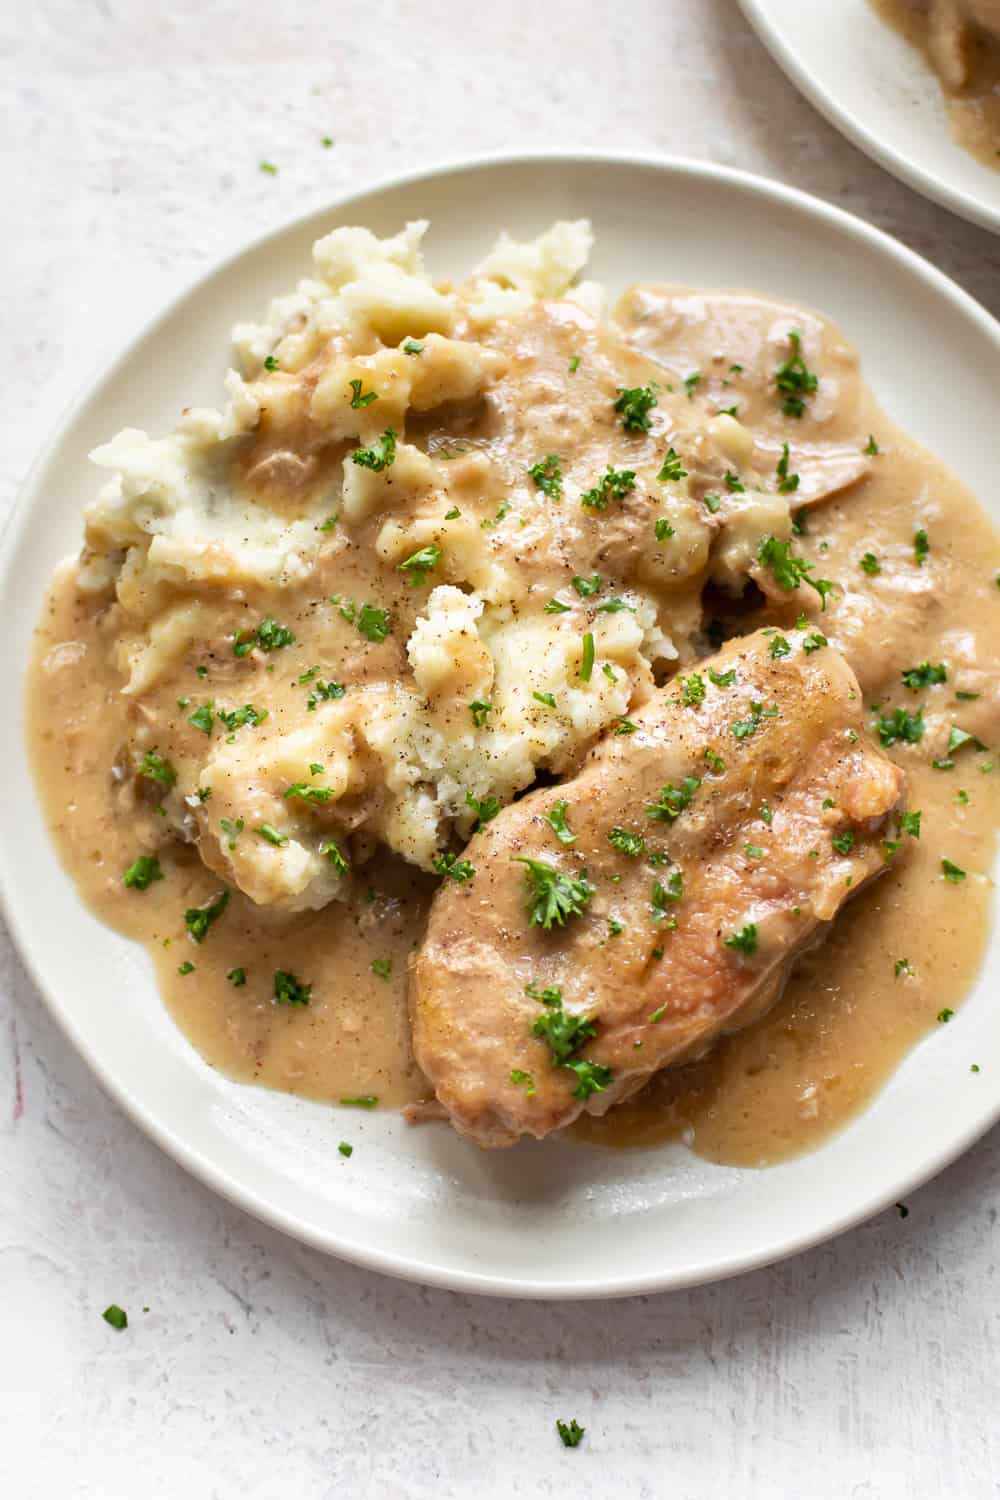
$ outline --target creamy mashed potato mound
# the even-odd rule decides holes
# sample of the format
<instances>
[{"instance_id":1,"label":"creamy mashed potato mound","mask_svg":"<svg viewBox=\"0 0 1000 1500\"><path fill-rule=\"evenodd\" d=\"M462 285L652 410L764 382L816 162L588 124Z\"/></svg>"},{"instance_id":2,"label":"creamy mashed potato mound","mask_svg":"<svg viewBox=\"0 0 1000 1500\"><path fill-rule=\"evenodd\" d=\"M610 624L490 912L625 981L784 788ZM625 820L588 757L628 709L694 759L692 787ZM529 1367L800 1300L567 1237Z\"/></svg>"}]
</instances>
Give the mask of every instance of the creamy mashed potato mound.
<instances>
[{"instance_id":1,"label":"creamy mashed potato mound","mask_svg":"<svg viewBox=\"0 0 1000 1500\"><path fill-rule=\"evenodd\" d=\"M705 652L701 595L707 581L736 592L755 576L761 539L790 537L789 497L774 484L775 459L731 413L700 398L692 373L666 370L621 336L595 283L579 281L592 245L588 223L558 223L528 244L503 237L464 283L434 282L423 263L423 221L381 241L364 228L337 228L313 246L313 274L234 334L239 367L227 374L222 408L187 410L167 437L127 428L92 454L108 477L88 512L78 586L107 600L107 630L128 727L116 769L118 792L152 815L147 826L196 844L206 864L260 905L292 911L344 898L380 844L424 868L443 870L475 826L545 773L570 773L602 733L630 733L629 712L675 667Z\"/></svg>"}]
</instances>

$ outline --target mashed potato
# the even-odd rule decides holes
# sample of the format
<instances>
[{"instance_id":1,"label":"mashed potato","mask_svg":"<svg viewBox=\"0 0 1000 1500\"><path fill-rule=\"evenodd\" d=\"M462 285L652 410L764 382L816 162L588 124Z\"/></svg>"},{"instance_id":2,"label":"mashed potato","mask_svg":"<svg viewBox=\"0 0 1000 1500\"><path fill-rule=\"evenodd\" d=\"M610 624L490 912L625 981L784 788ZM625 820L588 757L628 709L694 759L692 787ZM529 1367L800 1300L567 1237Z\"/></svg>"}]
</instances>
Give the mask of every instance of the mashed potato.
<instances>
[{"instance_id":1,"label":"mashed potato","mask_svg":"<svg viewBox=\"0 0 1000 1500\"><path fill-rule=\"evenodd\" d=\"M788 502L754 471L754 440L732 415L710 421L604 318L601 288L577 281L592 246L589 224L560 222L528 244L504 236L464 284L435 284L423 264L423 221L381 241L364 228L337 228L313 246L313 275L234 334L240 368L226 376L224 408L189 410L166 438L128 428L92 454L109 476L89 510L78 581L112 608L123 727L122 775L163 810L164 831L197 842L203 860L263 907L316 908L347 893L358 868L381 843L423 868L446 870L448 849L545 772L570 771L602 733L629 733L628 711L696 648L705 580L741 588L763 534L789 535Z\"/></svg>"}]
</instances>

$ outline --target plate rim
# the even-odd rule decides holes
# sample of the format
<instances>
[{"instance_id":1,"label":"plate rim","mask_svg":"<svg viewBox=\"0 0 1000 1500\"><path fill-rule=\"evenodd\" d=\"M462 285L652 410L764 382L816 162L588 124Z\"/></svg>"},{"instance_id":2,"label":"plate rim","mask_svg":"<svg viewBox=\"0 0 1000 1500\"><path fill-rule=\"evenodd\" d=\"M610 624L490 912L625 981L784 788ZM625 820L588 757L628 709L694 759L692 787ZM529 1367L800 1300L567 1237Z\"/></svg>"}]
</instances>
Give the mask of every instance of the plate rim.
<instances>
[{"instance_id":1,"label":"plate rim","mask_svg":"<svg viewBox=\"0 0 1000 1500\"><path fill-rule=\"evenodd\" d=\"M947 180L923 168L919 162L882 143L877 136L839 103L836 97L801 60L765 8L767 0L738 0L741 11L758 38L789 81L836 130L884 170L915 192L978 227L1000 235L1000 208L995 209L952 187Z\"/></svg>"},{"instance_id":2,"label":"plate rim","mask_svg":"<svg viewBox=\"0 0 1000 1500\"><path fill-rule=\"evenodd\" d=\"M53 1020L114 1103L158 1147L206 1187L251 1216L303 1244L354 1265L417 1284L481 1295L550 1301L608 1299L683 1289L724 1280L774 1264L824 1243L865 1222L942 1171L966 1151L1000 1119L1000 1092L990 1107L915 1170L819 1227L803 1230L775 1244L719 1255L691 1270L603 1276L580 1282L463 1269L373 1246L346 1233L317 1227L296 1213L271 1202L174 1130L81 1035L72 1011L46 983L36 956L38 948L12 897L16 871L0 841L0 911L20 960ZM98 363L54 425L20 485L0 541L0 595L30 521L32 495L41 472L60 447L86 403L130 359L138 346L168 321L195 290L245 256L325 215L339 215L375 194L490 168L548 164L652 169L661 173L737 188L804 213L904 264L1000 347L1000 323L971 294L906 244L836 205L766 176L688 156L626 150L567 147L446 157L417 170L387 174L311 207L248 239L235 239L232 248L189 276L167 301Z\"/></svg>"}]
</instances>

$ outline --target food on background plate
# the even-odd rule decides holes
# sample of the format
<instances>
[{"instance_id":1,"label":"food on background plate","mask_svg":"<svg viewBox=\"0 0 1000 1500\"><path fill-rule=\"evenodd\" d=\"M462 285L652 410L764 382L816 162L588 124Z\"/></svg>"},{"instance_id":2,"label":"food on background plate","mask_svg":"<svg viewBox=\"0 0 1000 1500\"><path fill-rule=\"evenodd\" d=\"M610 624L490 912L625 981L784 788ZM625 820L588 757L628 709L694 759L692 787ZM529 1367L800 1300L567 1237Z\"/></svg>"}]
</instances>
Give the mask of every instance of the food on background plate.
<instances>
[{"instance_id":1,"label":"food on background plate","mask_svg":"<svg viewBox=\"0 0 1000 1500\"><path fill-rule=\"evenodd\" d=\"M40 787L66 862L97 911L153 953L170 1010L209 1060L236 1076L343 1104L420 1105L433 1088L459 1128L489 1146L558 1128L585 1110L588 1139L644 1140L674 1133L719 1159L767 1161L804 1147L856 1110L938 1013L961 998L983 944L998 801L989 747L996 739L1000 544L986 517L944 468L891 426L861 384L854 352L824 318L750 294L635 287L608 313L600 286L580 279L591 245L582 220L518 244L505 236L464 283L432 282L423 265L419 222L388 239L341 227L316 243L313 276L235 335L241 370L229 372L224 410L189 409L165 439L129 428L93 454L110 477L87 512L84 552L57 576L42 624L31 690L31 738Z\"/></svg>"},{"instance_id":2,"label":"food on background plate","mask_svg":"<svg viewBox=\"0 0 1000 1500\"><path fill-rule=\"evenodd\" d=\"M921 51L940 82L947 109L949 125L955 140L985 165L996 167L1000 156L1000 0L870 0L878 14Z\"/></svg>"}]
</instances>

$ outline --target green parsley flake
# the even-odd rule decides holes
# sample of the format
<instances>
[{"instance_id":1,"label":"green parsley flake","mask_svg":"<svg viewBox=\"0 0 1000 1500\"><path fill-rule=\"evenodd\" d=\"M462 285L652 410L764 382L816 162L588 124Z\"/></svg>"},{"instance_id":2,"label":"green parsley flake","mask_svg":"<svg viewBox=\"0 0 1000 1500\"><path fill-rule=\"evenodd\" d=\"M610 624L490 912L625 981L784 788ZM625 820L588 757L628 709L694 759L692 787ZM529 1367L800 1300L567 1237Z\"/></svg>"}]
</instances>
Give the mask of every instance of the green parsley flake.
<instances>
[{"instance_id":1,"label":"green parsley flake","mask_svg":"<svg viewBox=\"0 0 1000 1500\"><path fill-rule=\"evenodd\" d=\"M668 449L662 465L656 476L659 482L678 482L688 476L688 471L683 468L681 459L671 444Z\"/></svg>"},{"instance_id":2,"label":"green parsley flake","mask_svg":"<svg viewBox=\"0 0 1000 1500\"><path fill-rule=\"evenodd\" d=\"M595 573L588 579L579 575L573 577L572 584L576 592L582 597L591 597L598 593L601 587L601 577Z\"/></svg>"},{"instance_id":3,"label":"green parsley flake","mask_svg":"<svg viewBox=\"0 0 1000 1500\"><path fill-rule=\"evenodd\" d=\"M184 919L189 933L196 943L202 943L211 927L223 913L230 899L230 892L224 889L204 905L186 910Z\"/></svg>"},{"instance_id":4,"label":"green parsley flake","mask_svg":"<svg viewBox=\"0 0 1000 1500\"><path fill-rule=\"evenodd\" d=\"M110 1304L102 1314L104 1320L118 1331L123 1331L129 1325L126 1311L116 1304Z\"/></svg>"},{"instance_id":5,"label":"green parsley flake","mask_svg":"<svg viewBox=\"0 0 1000 1500\"><path fill-rule=\"evenodd\" d=\"M679 679L682 687L682 701L685 706L699 706L704 700L706 690L704 680L700 674L692 673Z\"/></svg>"},{"instance_id":6,"label":"green parsley flake","mask_svg":"<svg viewBox=\"0 0 1000 1500\"><path fill-rule=\"evenodd\" d=\"M373 391L362 394L362 379L351 379L349 383L352 393L350 404L352 409L364 409L379 399L377 392Z\"/></svg>"},{"instance_id":7,"label":"green parsley flake","mask_svg":"<svg viewBox=\"0 0 1000 1500\"><path fill-rule=\"evenodd\" d=\"M265 823L256 827L255 832L263 839L274 847L283 847L289 843L289 835L276 830L272 825Z\"/></svg>"},{"instance_id":8,"label":"green parsley flake","mask_svg":"<svg viewBox=\"0 0 1000 1500\"><path fill-rule=\"evenodd\" d=\"M661 821L674 821L690 804L702 783L700 778L686 777L678 788L671 783L662 786L657 804L647 805L646 810L648 817Z\"/></svg>"},{"instance_id":9,"label":"green parsley flake","mask_svg":"<svg viewBox=\"0 0 1000 1500\"><path fill-rule=\"evenodd\" d=\"M227 972L226 978L233 987L243 987L246 982L246 974L244 968L240 967L236 967Z\"/></svg>"},{"instance_id":10,"label":"green parsley flake","mask_svg":"<svg viewBox=\"0 0 1000 1500\"><path fill-rule=\"evenodd\" d=\"M880 454L881 450L875 438L874 434L870 433L867 444L862 451L866 456L876 456Z\"/></svg>"},{"instance_id":11,"label":"green parsley flake","mask_svg":"<svg viewBox=\"0 0 1000 1500\"><path fill-rule=\"evenodd\" d=\"M403 344L403 350L407 355L414 356L422 354L425 346L421 343L413 339L407 339Z\"/></svg>"},{"instance_id":12,"label":"green parsley flake","mask_svg":"<svg viewBox=\"0 0 1000 1500\"><path fill-rule=\"evenodd\" d=\"M186 976L195 971L195 966L190 961L186 960L177 967L177 973L181 976Z\"/></svg>"},{"instance_id":13,"label":"green parsley flake","mask_svg":"<svg viewBox=\"0 0 1000 1500\"><path fill-rule=\"evenodd\" d=\"M480 728L486 726L488 714L492 711L493 704L480 700L474 700L469 706L475 727Z\"/></svg>"},{"instance_id":14,"label":"green parsley flake","mask_svg":"<svg viewBox=\"0 0 1000 1500\"><path fill-rule=\"evenodd\" d=\"M198 707L188 718L190 723L207 735L211 736L213 725L213 708L212 703Z\"/></svg>"},{"instance_id":15,"label":"green parsley flake","mask_svg":"<svg viewBox=\"0 0 1000 1500\"><path fill-rule=\"evenodd\" d=\"M390 426L370 447L355 449L351 455L352 461L358 466L377 472L383 471L392 465L396 456L396 433Z\"/></svg>"},{"instance_id":16,"label":"green parsley flake","mask_svg":"<svg viewBox=\"0 0 1000 1500\"><path fill-rule=\"evenodd\" d=\"M370 1095L340 1097L338 1103L343 1107L349 1107L367 1109L373 1109L377 1107L378 1101L378 1096Z\"/></svg>"},{"instance_id":17,"label":"green parsley flake","mask_svg":"<svg viewBox=\"0 0 1000 1500\"><path fill-rule=\"evenodd\" d=\"M299 981L293 973L276 969L274 974L273 987L274 1000L278 1004L293 1006L308 1006L311 1000L312 986Z\"/></svg>"},{"instance_id":18,"label":"green parsley flake","mask_svg":"<svg viewBox=\"0 0 1000 1500\"><path fill-rule=\"evenodd\" d=\"M576 841L576 837L567 826L566 819L568 804L567 800L561 800L554 803L549 813L545 815L545 820L561 843L567 846L573 845Z\"/></svg>"},{"instance_id":19,"label":"green parsley flake","mask_svg":"<svg viewBox=\"0 0 1000 1500\"><path fill-rule=\"evenodd\" d=\"M846 856L850 853L854 845L854 834L852 830L848 829L842 833L831 838L831 842L833 847L837 852Z\"/></svg>"},{"instance_id":20,"label":"green parsley flake","mask_svg":"<svg viewBox=\"0 0 1000 1500\"><path fill-rule=\"evenodd\" d=\"M496 797L488 796L482 799L478 799L468 790L465 797L465 803L474 812L476 819L473 832L477 831L483 826L493 820L499 813L501 804Z\"/></svg>"},{"instance_id":21,"label":"green parsley flake","mask_svg":"<svg viewBox=\"0 0 1000 1500\"><path fill-rule=\"evenodd\" d=\"M619 827L614 827L607 835L609 844L620 852L630 857L638 857L644 851L645 843L641 835Z\"/></svg>"},{"instance_id":22,"label":"green parsley flake","mask_svg":"<svg viewBox=\"0 0 1000 1500\"><path fill-rule=\"evenodd\" d=\"M512 1069L510 1073L510 1081L517 1086L524 1086L528 1097L533 1097L536 1092L533 1075L529 1072L522 1069Z\"/></svg>"},{"instance_id":23,"label":"green parsley flake","mask_svg":"<svg viewBox=\"0 0 1000 1500\"><path fill-rule=\"evenodd\" d=\"M914 536L914 554L917 565L922 567L930 551L930 547L927 530L919 529Z\"/></svg>"},{"instance_id":24,"label":"green parsley flake","mask_svg":"<svg viewBox=\"0 0 1000 1500\"><path fill-rule=\"evenodd\" d=\"M820 595L821 607L825 610L827 598L833 587L832 581L822 579L815 579L811 576L813 565L802 558L793 556L790 543L770 535L760 541L757 554L759 563L769 568L777 584L789 592L806 583Z\"/></svg>"},{"instance_id":25,"label":"green parsley flake","mask_svg":"<svg viewBox=\"0 0 1000 1500\"><path fill-rule=\"evenodd\" d=\"M476 872L471 863L466 860L460 860L457 854L452 851L446 851L432 859L432 869L444 878L449 878L460 884L465 882L474 877Z\"/></svg>"},{"instance_id":26,"label":"green parsley flake","mask_svg":"<svg viewBox=\"0 0 1000 1500\"><path fill-rule=\"evenodd\" d=\"M614 404L614 411L621 416L623 429L627 432L648 432L650 428L649 412L657 405L657 397L652 387L623 388L617 387L618 398Z\"/></svg>"},{"instance_id":27,"label":"green parsley flake","mask_svg":"<svg viewBox=\"0 0 1000 1500\"><path fill-rule=\"evenodd\" d=\"M528 908L531 926L538 925L547 931L555 924L561 927L569 917L580 915L593 896L593 888L584 875L578 878L568 876L551 864L526 857L520 857L513 861L525 865L528 893Z\"/></svg>"},{"instance_id":28,"label":"green parsley flake","mask_svg":"<svg viewBox=\"0 0 1000 1500\"><path fill-rule=\"evenodd\" d=\"M815 393L818 387L819 377L807 368L801 353L801 335L796 331L790 331L787 335L792 354L774 371L774 378L777 388L784 398L782 406L783 414L801 419L805 410L805 398Z\"/></svg>"},{"instance_id":29,"label":"green parsley flake","mask_svg":"<svg viewBox=\"0 0 1000 1500\"><path fill-rule=\"evenodd\" d=\"M732 933L728 938L724 939L724 946L748 956L752 955L758 950L758 929L755 923L747 923L741 929Z\"/></svg>"},{"instance_id":30,"label":"green parsley flake","mask_svg":"<svg viewBox=\"0 0 1000 1500\"><path fill-rule=\"evenodd\" d=\"M655 539L660 542L671 539L675 534L675 530L667 518L661 517L656 520L654 528Z\"/></svg>"},{"instance_id":31,"label":"green parsley flake","mask_svg":"<svg viewBox=\"0 0 1000 1500\"><path fill-rule=\"evenodd\" d=\"M533 480L536 488L550 499L557 500L561 499L563 482L560 457L556 454L548 454L528 470L529 477Z\"/></svg>"},{"instance_id":32,"label":"green parsley flake","mask_svg":"<svg viewBox=\"0 0 1000 1500\"><path fill-rule=\"evenodd\" d=\"M895 708L890 714L879 717L875 723L882 747L889 747L898 743L916 744L923 738L925 727L923 719L923 707L914 714L902 708Z\"/></svg>"},{"instance_id":33,"label":"green parsley flake","mask_svg":"<svg viewBox=\"0 0 1000 1500\"><path fill-rule=\"evenodd\" d=\"M123 873L123 883L127 888L145 891L153 882L165 879L157 856L139 855Z\"/></svg>"},{"instance_id":34,"label":"green parsley flake","mask_svg":"<svg viewBox=\"0 0 1000 1500\"><path fill-rule=\"evenodd\" d=\"M903 683L910 691L917 692L930 686L947 682L947 670L945 664L932 665L930 661L925 660L917 666L906 669L901 674Z\"/></svg>"},{"instance_id":35,"label":"green parsley flake","mask_svg":"<svg viewBox=\"0 0 1000 1500\"><path fill-rule=\"evenodd\" d=\"M146 751L143 756L139 769L139 775L147 779L153 780L167 787L173 786L177 779L177 772L171 762L154 751Z\"/></svg>"},{"instance_id":36,"label":"green parsley flake","mask_svg":"<svg viewBox=\"0 0 1000 1500\"><path fill-rule=\"evenodd\" d=\"M392 960L388 958L378 958L371 961L371 972L383 980L387 980L391 977L392 969Z\"/></svg>"},{"instance_id":37,"label":"green parsley flake","mask_svg":"<svg viewBox=\"0 0 1000 1500\"><path fill-rule=\"evenodd\" d=\"M558 1433L564 1447L571 1448L577 1447L583 1438L586 1429L580 1426L574 1418L568 1423L562 1420L557 1419L556 1425Z\"/></svg>"},{"instance_id":38,"label":"green parsley flake","mask_svg":"<svg viewBox=\"0 0 1000 1500\"><path fill-rule=\"evenodd\" d=\"M948 859L941 858L941 868L945 879L952 883L959 884L967 878L966 872Z\"/></svg>"},{"instance_id":39,"label":"green parsley flake","mask_svg":"<svg viewBox=\"0 0 1000 1500\"><path fill-rule=\"evenodd\" d=\"M341 1141L338 1145L338 1153L345 1158L351 1158L354 1149L352 1145L345 1141Z\"/></svg>"},{"instance_id":40,"label":"green parsley flake","mask_svg":"<svg viewBox=\"0 0 1000 1500\"><path fill-rule=\"evenodd\" d=\"M800 475L796 473L789 473L789 445L787 441L783 443L782 454L776 465L776 474L778 481L778 493L791 493L797 491L800 485Z\"/></svg>"},{"instance_id":41,"label":"green parsley flake","mask_svg":"<svg viewBox=\"0 0 1000 1500\"><path fill-rule=\"evenodd\" d=\"M774 636L770 643L769 654L772 659L778 659L787 657L791 654L792 648L787 639L779 634Z\"/></svg>"},{"instance_id":42,"label":"green parsley flake","mask_svg":"<svg viewBox=\"0 0 1000 1500\"><path fill-rule=\"evenodd\" d=\"M683 383L689 400L693 399L696 389L702 378L701 371L695 371L683 378Z\"/></svg>"},{"instance_id":43,"label":"green parsley flake","mask_svg":"<svg viewBox=\"0 0 1000 1500\"><path fill-rule=\"evenodd\" d=\"M408 574L412 588L425 584L427 573L436 567L442 556L442 548L436 542L432 542L412 554L399 565L399 570Z\"/></svg>"},{"instance_id":44,"label":"green parsley flake","mask_svg":"<svg viewBox=\"0 0 1000 1500\"><path fill-rule=\"evenodd\" d=\"M610 464L596 487L586 491L581 495L581 506L601 511L606 510L611 499L620 499L635 489L635 472L628 470L617 470Z\"/></svg>"},{"instance_id":45,"label":"green parsley flake","mask_svg":"<svg viewBox=\"0 0 1000 1500\"><path fill-rule=\"evenodd\" d=\"M870 576L876 576L880 574L882 570L880 562L874 553L867 551L860 559L859 565L864 572Z\"/></svg>"}]
</instances>

